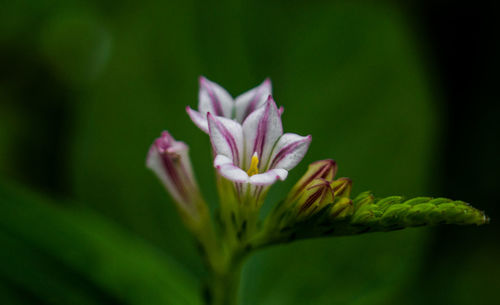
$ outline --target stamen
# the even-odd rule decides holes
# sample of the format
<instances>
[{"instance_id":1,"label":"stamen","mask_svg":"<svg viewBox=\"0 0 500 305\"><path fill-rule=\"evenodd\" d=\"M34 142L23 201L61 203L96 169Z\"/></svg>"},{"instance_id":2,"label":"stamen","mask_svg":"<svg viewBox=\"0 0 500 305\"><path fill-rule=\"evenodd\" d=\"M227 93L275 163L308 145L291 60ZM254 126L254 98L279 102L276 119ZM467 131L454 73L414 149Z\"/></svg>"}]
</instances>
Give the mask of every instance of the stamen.
<instances>
[{"instance_id":1,"label":"stamen","mask_svg":"<svg viewBox=\"0 0 500 305\"><path fill-rule=\"evenodd\" d=\"M259 160L257 154L257 152L255 152L252 157L251 162L250 168L248 169L247 174L250 176L254 176L252 175L258 174L258 168Z\"/></svg>"}]
</instances>

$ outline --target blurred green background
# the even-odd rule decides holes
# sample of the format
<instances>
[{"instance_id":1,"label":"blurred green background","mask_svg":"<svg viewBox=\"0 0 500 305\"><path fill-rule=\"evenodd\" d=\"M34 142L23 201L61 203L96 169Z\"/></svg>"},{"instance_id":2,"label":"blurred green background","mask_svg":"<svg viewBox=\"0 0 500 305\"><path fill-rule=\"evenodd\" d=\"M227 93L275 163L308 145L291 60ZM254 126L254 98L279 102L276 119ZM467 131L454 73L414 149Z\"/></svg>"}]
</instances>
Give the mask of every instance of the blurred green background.
<instances>
[{"instance_id":1,"label":"blurred green background","mask_svg":"<svg viewBox=\"0 0 500 305\"><path fill-rule=\"evenodd\" d=\"M493 4L485 1L464 5L451 1L221 1L214 3L203 1L55 1L4 1L0 14L0 304L201 304L199 293L204 270L196 249L163 188L144 165L149 144L165 129L190 145L193 164L204 195L215 206L214 179L208 138L192 124L184 110L186 105L197 106L198 76L202 74L226 87L234 96L259 84L266 76L272 78L276 102L285 107L284 130L314 136L308 155L283 184L274 185L265 208L269 210L303 172L310 161L333 157L339 164L339 175L354 179L354 193L372 189L377 195L442 196L467 201L491 215L492 224L482 227L432 227L344 238L303 241L262 251L252 257L245 266L240 296L243 304L500 304L500 257L497 196L499 164L498 85L492 76L498 69L498 35L486 34L492 27Z\"/></svg>"}]
</instances>

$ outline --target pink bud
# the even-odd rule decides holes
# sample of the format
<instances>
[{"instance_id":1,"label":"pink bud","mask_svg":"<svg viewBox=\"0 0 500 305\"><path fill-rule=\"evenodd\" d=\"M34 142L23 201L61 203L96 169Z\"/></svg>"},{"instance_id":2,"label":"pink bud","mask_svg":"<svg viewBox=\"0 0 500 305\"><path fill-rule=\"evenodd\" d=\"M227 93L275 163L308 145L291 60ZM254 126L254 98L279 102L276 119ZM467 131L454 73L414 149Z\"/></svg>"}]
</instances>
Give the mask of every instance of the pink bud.
<instances>
[{"instance_id":1,"label":"pink bud","mask_svg":"<svg viewBox=\"0 0 500 305\"><path fill-rule=\"evenodd\" d=\"M165 130L161 136L154 141L149 151L146 163L148 168L150 168L157 176L183 212L196 217L197 212L196 205L200 198L199 190L193 174L191 165L188 154L189 147L184 143L177 141Z\"/></svg>"}]
</instances>

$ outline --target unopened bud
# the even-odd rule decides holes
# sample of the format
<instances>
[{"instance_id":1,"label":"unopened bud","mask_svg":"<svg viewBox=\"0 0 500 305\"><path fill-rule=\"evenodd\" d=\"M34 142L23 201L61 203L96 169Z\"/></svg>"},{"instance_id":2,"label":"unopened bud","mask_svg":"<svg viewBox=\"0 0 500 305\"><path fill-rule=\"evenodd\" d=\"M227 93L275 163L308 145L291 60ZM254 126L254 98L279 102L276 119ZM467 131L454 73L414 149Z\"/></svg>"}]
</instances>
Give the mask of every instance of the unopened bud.
<instances>
[{"instance_id":1,"label":"unopened bud","mask_svg":"<svg viewBox=\"0 0 500 305\"><path fill-rule=\"evenodd\" d=\"M356 210L357 209L358 209L365 205L373 203L375 199L374 198L373 194L370 192L364 192L360 194L353 200L353 202Z\"/></svg>"},{"instance_id":2,"label":"unopened bud","mask_svg":"<svg viewBox=\"0 0 500 305\"><path fill-rule=\"evenodd\" d=\"M334 199L334 194L329 181L320 178L318 179L314 179L305 189L302 193L298 200L296 206L299 219L300 218L306 217L311 215L318 211L323 207L330 203L333 203Z\"/></svg>"},{"instance_id":3,"label":"unopened bud","mask_svg":"<svg viewBox=\"0 0 500 305\"><path fill-rule=\"evenodd\" d=\"M333 206L330 211L330 215L331 219L339 220L342 219L346 218L348 216L352 215L354 211L354 206L352 200L347 197L343 197L339 199L338 199Z\"/></svg>"},{"instance_id":4,"label":"unopened bud","mask_svg":"<svg viewBox=\"0 0 500 305\"><path fill-rule=\"evenodd\" d=\"M352 186L352 181L348 178L339 178L331 183L331 186L334 192L334 194L336 198L345 197L349 197L351 192Z\"/></svg>"},{"instance_id":5,"label":"unopened bud","mask_svg":"<svg viewBox=\"0 0 500 305\"><path fill-rule=\"evenodd\" d=\"M148 167L155 173L177 204L181 211L195 219L199 216L198 206L201 200L201 196L193 174L191 165L188 154L189 147L184 143L177 141L165 130L161 136L154 141L149 151L146 163Z\"/></svg>"},{"instance_id":6,"label":"unopened bud","mask_svg":"<svg viewBox=\"0 0 500 305\"><path fill-rule=\"evenodd\" d=\"M286 200L288 202L292 202L296 200L314 179L318 179L320 178L330 182L332 181L337 171L337 165L335 161L330 159L322 160L310 164L306 172L299 180L294 186L290 192Z\"/></svg>"}]
</instances>

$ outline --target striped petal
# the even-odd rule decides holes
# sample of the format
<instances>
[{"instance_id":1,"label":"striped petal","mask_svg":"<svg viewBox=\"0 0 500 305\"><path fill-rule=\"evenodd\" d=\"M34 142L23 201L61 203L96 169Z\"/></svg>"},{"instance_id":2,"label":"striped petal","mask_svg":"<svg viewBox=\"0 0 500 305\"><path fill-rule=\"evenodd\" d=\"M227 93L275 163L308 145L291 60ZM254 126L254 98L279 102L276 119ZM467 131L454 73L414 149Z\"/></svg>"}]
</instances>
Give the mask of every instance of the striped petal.
<instances>
[{"instance_id":1,"label":"striped petal","mask_svg":"<svg viewBox=\"0 0 500 305\"><path fill-rule=\"evenodd\" d=\"M204 115L209 112L217 116L228 117L229 119L232 115L234 101L230 94L223 88L214 82L211 81L202 76L201 76L199 80L200 85L199 94L199 102L198 109L201 114Z\"/></svg>"},{"instance_id":2,"label":"striped petal","mask_svg":"<svg viewBox=\"0 0 500 305\"><path fill-rule=\"evenodd\" d=\"M209 113L207 115L210 139L216 155L223 155L231 159L232 163L239 167L243 154L243 137L242 126L238 123L232 120L222 117L216 117Z\"/></svg>"},{"instance_id":3,"label":"striped petal","mask_svg":"<svg viewBox=\"0 0 500 305\"><path fill-rule=\"evenodd\" d=\"M186 110L193 123L204 132L208 134L209 132L208 127L208 123L206 117L199 112L192 109L188 106L187 105Z\"/></svg>"},{"instance_id":4,"label":"striped petal","mask_svg":"<svg viewBox=\"0 0 500 305\"><path fill-rule=\"evenodd\" d=\"M274 183L278 180L282 180L281 181L285 180L288 174L288 171L284 169L272 169L261 174L257 174L250 177L249 179L249 183L255 185L261 186L270 185Z\"/></svg>"},{"instance_id":5,"label":"striped petal","mask_svg":"<svg viewBox=\"0 0 500 305\"><path fill-rule=\"evenodd\" d=\"M259 161L259 171L263 171L267 166L268 161L275 143L279 139L283 132L281 120L278 109L274 101L270 95L266 103L266 104L250 114L243 123L243 132L245 140L246 150L245 152L246 160L245 168L249 168L251 157L256 151Z\"/></svg>"},{"instance_id":6,"label":"striped petal","mask_svg":"<svg viewBox=\"0 0 500 305\"><path fill-rule=\"evenodd\" d=\"M268 97L272 92L272 87L271 82L268 77L265 81L258 86L236 97L235 102L235 110L236 120L239 122L243 122L246 117L265 103Z\"/></svg>"},{"instance_id":7,"label":"striped petal","mask_svg":"<svg viewBox=\"0 0 500 305\"><path fill-rule=\"evenodd\" d=\"M287 133L282 135L276 144L269 165L269 169L278 168L282 168L288 170L290 170L296 166L302 159L305 155L307 151L311 141L311 136L304 137L296 134L291 133Z\"/></svg>"},{"instance_id":8,"label":"striped petal","mask_svg":"<svg viewBox=\"0 0 500 305\"><path fill-rule=\"evenodd\" d=\"M216 168L220 175L234 182L243 183L248 182L249 178L247 173L237 166L235 166L231 159L226 156L222 155L217 155L214 161L214 167Z\"/></svg>"}]
</instances>

